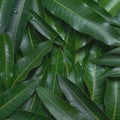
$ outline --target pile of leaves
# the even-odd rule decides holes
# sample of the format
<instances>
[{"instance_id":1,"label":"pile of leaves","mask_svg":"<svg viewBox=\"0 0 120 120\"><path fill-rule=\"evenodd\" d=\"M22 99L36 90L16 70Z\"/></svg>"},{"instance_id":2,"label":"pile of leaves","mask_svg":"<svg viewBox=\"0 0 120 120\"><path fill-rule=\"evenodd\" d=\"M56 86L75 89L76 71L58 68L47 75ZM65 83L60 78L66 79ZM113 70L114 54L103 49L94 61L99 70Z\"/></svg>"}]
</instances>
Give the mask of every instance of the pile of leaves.
<instances>
[{"instance_id":1,"label":"pile of leaves","mask_svg":"<svg viewBox=\"0 0 120 120\"><path fill-rule=\"evenodd\" d=\"M120 6L120 0L0 0L0 120L74 120L120 120L120 12L119 14Z\"/></svg>"}]
</instances>

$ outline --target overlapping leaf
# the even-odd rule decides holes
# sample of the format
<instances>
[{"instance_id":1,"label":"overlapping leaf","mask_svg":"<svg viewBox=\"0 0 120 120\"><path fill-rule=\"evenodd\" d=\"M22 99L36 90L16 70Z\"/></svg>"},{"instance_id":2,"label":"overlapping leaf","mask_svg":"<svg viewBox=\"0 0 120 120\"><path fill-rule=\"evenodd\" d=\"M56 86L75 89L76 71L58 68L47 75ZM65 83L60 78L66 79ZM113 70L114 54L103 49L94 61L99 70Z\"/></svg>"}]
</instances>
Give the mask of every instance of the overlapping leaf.
<instances>
[{"instance_id":1,"label":"overlapping leaf","mask_svg":"<svg viewBox=\"0 0 120 120\"><path fill-rule=\"evenodd\" d=\"M79 120L79 119L83 120L87 120L80 112L73 107L71 106L66 102L56 95L51 92L51 91L41 87L38 87L37 89L37 93L39 97L45 106L49 111L56 119L57 120Z\"/></svg>"},{"instance_id":2,"label":"overlapping leaf","mask_svg":"<svg viewBox=\"0 0 120 120\"><path fill-rule=\"evenodd\" d=\"M96 106L96 104L91 101L78 87L67 79L59 75L58 78L60 85L61 88L68 101L69 101L71 105L78 109L88 120L109 120L105 114Z\"/></svg>"},{"instance_id":3,"label":"overlapping leaf","mask_svg":"<svg viewBox=\"0 0 120 120\"><path fill-rule=\"evenodd\" d=\"M27 75L30 71L31 70L36 67L38 67L41 63L43 59L44 56L46 55L51 51L52 47L52 41L45 41L47 42L40 43L32 53L24 57L17 62L15 66L14 77L13 79L14 81L12 85L12 88L16 83L17 82L24 80L27 76Z\"/></svg>"},{"instance_id":4,"label":"overlapping leaf","mask_svg":"<svg viewBox=\"0 0 120 120\"><path fill-rule=\"evenodd\" d=\"M26 26L27 24L29 14L31 6L32 1L30 0L21 0L23 1L19 0L15 0L15 3L13 8L14 10L12 13L11 18L9 22L9 28L7 32L11 38L13 45L14 45L15 53L18 51L22 37L23 34Z\"/></svg>"},{"instance_id":5,"label":"overlapping leaf","mask_svg":"<svg viewBox=\"0 0 120 120\"><path fill-rule=\"evenodd\" d=\"M51 13L60 18L66 22L70 25L76 30L80 32L85 33L95 38L96 39L101 41L108 45L119 46L120 44L120 36L119 32L116 31L105 19L95 12L90 8L83 2L79 0L70 0L72 1L66 0L63 1L59 0L42 0L43 5L48 9Z\"/></svg>"},{"instance_id":6,"label":"overlapping leaf","mask_svg":"<svg viewBox=\"0 0 120 120\"><path fill-rule=\"evenodd\" d=\"M0 119L3 119L7 117L11 113L15 110L32 95L35 90L36 87L39 82L39 78L38 80L30 80L22 83L11 89L9 89L1 94L0 97Z\"/></svg>"}]
</instances>

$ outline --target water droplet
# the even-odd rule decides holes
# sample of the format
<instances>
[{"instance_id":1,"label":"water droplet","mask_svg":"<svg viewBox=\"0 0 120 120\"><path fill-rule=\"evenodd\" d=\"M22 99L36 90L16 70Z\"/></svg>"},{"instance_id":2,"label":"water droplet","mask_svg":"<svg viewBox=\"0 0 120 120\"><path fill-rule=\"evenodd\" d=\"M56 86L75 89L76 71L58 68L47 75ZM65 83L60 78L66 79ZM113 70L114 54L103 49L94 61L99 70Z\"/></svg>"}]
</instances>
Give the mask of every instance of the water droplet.
<instances>
[{"instance_id":1,"label":"water droplet","mask_svg":"<svg viewBox=\"0 0 120 120\"><path fill-rule=\"evenodd\" d=\"M15 12L13 13L18 14L18 11L16 10L13 11Z\"/></svg>"}]
</instances>

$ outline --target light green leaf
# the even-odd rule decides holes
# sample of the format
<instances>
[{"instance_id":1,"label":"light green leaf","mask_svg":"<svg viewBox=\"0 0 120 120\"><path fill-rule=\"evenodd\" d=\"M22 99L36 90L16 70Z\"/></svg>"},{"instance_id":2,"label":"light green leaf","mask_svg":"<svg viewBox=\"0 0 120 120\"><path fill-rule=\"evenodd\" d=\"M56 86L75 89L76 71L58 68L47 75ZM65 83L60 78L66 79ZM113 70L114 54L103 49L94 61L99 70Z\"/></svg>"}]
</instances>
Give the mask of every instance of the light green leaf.
<instances>
[{"instance_id":1,"label":"light green leaf","mask_svg":"<svg viewBox=\"0 0 120 120\"><path fill-rule=\"evenodd\" d=\"M110 14L114 16L117 15L118 11L119 13L120 7L120 0L100 0L100 2L99 2L101 6L103 6Z\"/></svg>"},{"instance_id":2,"label":"light green leaf","mask_svg":"<svg viewBox=\"0 0 120 120\"><path fill-rule=\"evenodd\" d=\"M3 85L5 88L5 89L9 88L12 83L13 72L14 68L14 59L13 44L12 46L11 41L8 35L3 34L1 35L0 36L0 55L1 53L0 60L1 73L2 83L3 81Z\"/></svg>"}]
</instances>

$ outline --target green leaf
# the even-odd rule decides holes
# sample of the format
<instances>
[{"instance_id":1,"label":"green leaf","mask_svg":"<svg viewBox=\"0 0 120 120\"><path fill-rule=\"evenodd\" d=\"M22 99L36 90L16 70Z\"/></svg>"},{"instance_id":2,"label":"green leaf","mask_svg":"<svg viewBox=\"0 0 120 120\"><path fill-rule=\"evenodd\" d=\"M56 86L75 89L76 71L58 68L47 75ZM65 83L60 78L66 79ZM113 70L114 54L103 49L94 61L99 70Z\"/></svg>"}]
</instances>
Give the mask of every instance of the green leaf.
<instances>
[{"instance_id":1,"label":"green leaf","mask_svg":"<svg viewBox=\"0 0 120 120\"><path fill-rule=\"evenodd\" d=\"M26 32L22 39L21 46L20 44L20 49L23 55L25 56L29 54L34 51L37 45L40 41L38 39L33 28L32 27L28 27Z\"/></svg>"},{"instance_id":2,"label":"green leaf","mask_svg":"<svg viewBox=\"0 0 120 120\"><path fill-rule=\"evenodd\" d=\"M46 89L41 87L38 87L37 89L37 93L42 102L49 111L56 119L57 120L81 120L79 119L83 120L87 120L84 115L83 117L80 112L78 112L75 108L71 106L66 102L49 90Z\"/></svg>"},{"instance_id":3,"label":"green leaf","mask_svg":"<svg viewBox=\"0 0 120 120\"><path fill-rule=\"evenodd\" d=\"M10 17L10 13L11 13L14 1L15 0L9 0L11 1L5 0L0 0L0 34L4 32L5 32L5 30L8 24Z\"/></svg>"},{"instance_id":4,"label":"green leaf","mask_svg":"<svg viewBox=\"0 0 120 120\"><path fill-rule=\"evenodd\" d=\"M36 80L31 80L24 82L23 83L16 86L11 89L10 89L6 91L0 95L0 119L3 119L7 117L11 113L15 110L32 95L36 87L39 82L39 80L35 79Z\"/></svg>"},{"instance_id":5,"label":"green leaf","mask_svg":"<svg viewBox=\"0 0 120 120\"><path fill-rule=\"evenodd\" d=\"M47 42L40 43L32 53L24 57L17 62L15 66L14 75L13 81L14 81L11 87L13 87L16 83L21 81L25 79L30 71L31 70L36 67L38 67L41 63L43 59L43 57L49 53L51 51L52 47L52 41L45 41Z\"/></svg>"},{"instance_id":6,"label":"green leaf","mask_svg":"<svg viewBox=\"0 0 120 120\"><path fill-rule=\"evenodd\" d=\"M52 51L51 55L50 64L46 80L45 86L50 89L52 89L50 90L54 92L52 93L55 93L59 95L60 93L61 95L61 90L60 90L58 82L56 77L58 73L63 73L64 75L64 69L65 65L64 64L62 50L59 48L54 48Z\"/></svg>"},{"instance_id":7,"label":"green leaf","mask_svg":"<svg viewBox=\"0 0 120 120\"><path fill-rule=\"evenodd\" d=\"M105 95L104 101L105 105L105 109L107 114L111 120L119 120L120 118L120 82L119 78L114 78L116 79L108 79L107 81L107 85Z\"/></svg>"},{"instance_id":8,"label":"green leaf","mask_svg":"<svg viewBox=\"0 0 120 120\"><path fill-rule=\"evenodd\" d=\"M104 55L102 56L97 58L92 61L95 63L101 65L115 66L120 66L120 56L118 55Z\"/></svg>"},{"instance_id":9,"label":"green leaf","mask_svg":"<svg viewBox=\"0 0 120 120\"><path fill-rule=\"evenodd\" d=\"M94 44L91 48L91 49L88 53L84 59L83 63L84 73L84 81L87 87L90 94L90 98L100 107L102 108L103 106L104 98L105 82L105 78L102 76L105 74L105 70L104 67L100 66L97 65L92 63L91 61L92 59L97 57L97 56L101 55L101 48L99 46L95 45Z\"/></svg>"},{"instance_id":10,"label":"green leaf","mask_svg":"<svg viewBox=\"0 0 120 120\"><path fill-rule=\"evenodd\" d=\"M101 6L105 8L110 14L114 16L117 15L118 11L119 13L120 7L120 0L102 0L99 2Z\"/></svg>"},{"instance_id":11,"label":"green leaf","mask_svg":"<svg viewBox=\"0 0 120 120\"><path fill-rule=\"evenodd\" d=\"M108 52L107 54L120 54L120 47L116 47L118 48L115 48Z\"/></svg>"},{"instance_id":12,"label":"green leaf","mask_svg":"<svg viewBox=\"0 0 120 120\"><path fill-rule=\"evenodd\" d=\"M31 6L31 2L33 1L29 0L21 0L23 1L19 0L15 0L14 9L13 7L14 11L12 13L11 18L9 24L9 28L7 32L11 38L12 42L14 46L15 53L18 51L22 37L23 34L27 24L29 14Z\"/></svg>"},{"instance_id":13,"label":"green leaf","mask_svg":"<svg viewBox=\"0 0 120 120\"><path fill-rule=\"evenodd\" d=\"M10 39L8 35L3 34L1 35L0 36L0 55L1 53L0 60L1 74L1 76L3 84L6 89L9 88L12 83L13 72L14 66L14 58L13 47L11 43Z\"/></svg>"},{"instance_id":14,"label":"green leaf","mask_svg":"<svg viewBox=\"0 0 120 120\"><path fill-rule=\"evenodd\" d=\"M36 30L48 39L55 39L58 35L48 24L44 21L33 11L31 11L30 20L29 18L30 22Z\"/></svg>"},{"instance_id":15,"label":"green leaf","mask_svg":"<svg viewBox=\"0 0 120 120\"><path fill-rule=\"evenodd\" d=\"M90 100L78 87L67 79L63 77L60 75L58 75L58 78L60 86L65 96L72 106L73 106L77 109L89 120L109 120L105 114L97 107L95 103Z\"/></svg>"},{"instance_id":16,"label":"green leaf","mask_svg":"<svg viewBox=\"0 0 120 120\"><path fill-rule=\"evenodd\" d=\"M91 1L89 0L81 0L83 1L95 12L101 16L105 19L107 20L105 21L107 21L111 24L120 26L119 20L118 22L116 18L111 16L111 14L107 12L104 8L97 3L92 0ZM110 0L109 3L112 1L112 0ZM101 0L104 1L106 0ZM113 0L114 1L116 0Z\"/></svg>"},{"instance_id":17,"label":"green leaf","mask_svg":"<svg viewBox=\"0 0 120 120\"><path fill-rule=\"evenodd\" d=\"M116 67L108 71L107 72L105 75L105 77L120 77L120 67Z\"/></svg>"},{"instance_id":18,"label":"green leaf","mask_svg":"<svg viewBox=\"0 0 120 120\"><path fill-rule=\"evenodd\" d=\"M15 120L53 120L45 116L34 113L28 111L24 111L20 110L15 112L8 118Z\"/></svg>"},{"instance_id":19,"label":"green leaf","mask_svg":"<svg viewBox=\"0 0 120 120\"><path fill-rule=\"evenodd\" d=\"M70 1L68 0L60 1L62 0L42 0L43 5L48 9L51 13L60 18L66 22L70 25L76 30L83 33L87 34L95 38L96 39L101 41L108 45L119 46L120 44L120 36L119 32L118 32L108 23L107 23L105 19L95 12L90 8L83 2L79 0ZM97 21L96 19L97 17ZM93 17L90 17L91 16Z\"/></svg>"}]
</instances>

